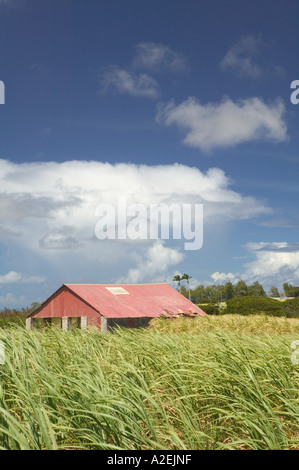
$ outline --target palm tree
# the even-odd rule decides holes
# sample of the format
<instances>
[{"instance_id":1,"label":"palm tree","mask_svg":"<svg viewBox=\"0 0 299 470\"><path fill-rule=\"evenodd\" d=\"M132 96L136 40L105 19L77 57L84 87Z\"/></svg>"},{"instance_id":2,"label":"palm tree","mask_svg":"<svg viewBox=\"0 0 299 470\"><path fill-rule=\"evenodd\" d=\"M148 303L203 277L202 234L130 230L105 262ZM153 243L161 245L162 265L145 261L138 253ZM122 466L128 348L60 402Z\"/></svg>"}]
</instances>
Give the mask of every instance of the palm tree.
<instances>
[{"instance_id":1,"label":"palm tree","mask_svg":"<svg viewBox=\"0 0 299 470\"><path fill-rule=\"evenodd\" d=\"M181 292L181 287L180 289L181 284L181 280L184 279L179 275L175 275L173 279L173 281L178 283L178 287L180 292Z\"/></svg>"},{"instance_id":2,"label":"palm tree","mask_svg":"<svg viewBox=\"0 0 299 470\"><path fill-rule=\"evenodd\" d=\"M189 280L193 277L187 274L185 272L181 278L181 280L186 280L187 282L188 287L189 301L191 297L190 290Z\"/></svg>"}]
</instances>

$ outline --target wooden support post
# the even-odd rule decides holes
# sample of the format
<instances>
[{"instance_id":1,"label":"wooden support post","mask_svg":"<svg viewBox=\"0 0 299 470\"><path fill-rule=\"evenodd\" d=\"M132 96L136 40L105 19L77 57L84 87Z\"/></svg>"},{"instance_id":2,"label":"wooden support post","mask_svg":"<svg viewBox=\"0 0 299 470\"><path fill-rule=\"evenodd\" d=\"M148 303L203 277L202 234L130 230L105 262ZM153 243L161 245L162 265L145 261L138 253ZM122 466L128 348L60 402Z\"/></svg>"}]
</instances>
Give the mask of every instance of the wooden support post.
<instances>
[{"instance_id":1,"label":"wooden support post","mask_svg":"<svg viewBox=\"0 0 299 470\"><path fill-rule=\"evenodd\" d=\"M33 318L31 317L27 318L26 319L26 329L31 330L33 327Z\"/></svg>"},{"instance_id":2,"label":"wooden support post","mask_svg":"<svg viewBox=\"0 0 299 470\"><path fill-rule=\"evenodd\" d=\"M71 323L71 318L69 317L63 317L62 320L62 330L64 331L68 331L70 329Z\"/></svg>"},{"instance_id":3,"label":"wooden support post","mask_svg":"<svg viewBox=\"0 0 299 470\"><path fill-rule=\"evenodd\" d=\"M106 333L107 331L107 318L103 316L101 316L101 333Z\"/></svg>"},{"instance_id":4,"label":"wooden support post","mask_svg":"<svg viewBox=\"0 0 299 470\"><path fill-rule=\"evenodd\" d=\"M80 325L82 330L86 330L88 326L88 317L81 317Z\"/></svg>"}]
</instances>

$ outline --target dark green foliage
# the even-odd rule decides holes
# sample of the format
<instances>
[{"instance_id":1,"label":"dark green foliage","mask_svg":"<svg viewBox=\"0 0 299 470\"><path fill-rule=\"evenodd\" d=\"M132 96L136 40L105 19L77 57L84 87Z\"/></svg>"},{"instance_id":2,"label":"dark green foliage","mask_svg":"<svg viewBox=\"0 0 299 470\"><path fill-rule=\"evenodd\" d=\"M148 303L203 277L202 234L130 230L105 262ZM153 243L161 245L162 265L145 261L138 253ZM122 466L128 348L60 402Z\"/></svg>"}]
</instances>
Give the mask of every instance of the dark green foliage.
<instances>
[{"instance_id":1,"label":"dark green foliage","mask_svg":"<svg viewBox=\"0 0 299 470\"><path fill-rule=\"evenodd\" d=\"M220 314L220 310L218 305L213 304L209 303L211 304L197 304L197 306L203 310L203 311L209 315L218 315Z\"/></svg>"},{"instance_id":2,"label":"dark green foliage","mask_svg":"<svg viewBox=\"0 0 299 470\"><path fill-rule=\"evenodd\" d=\"M234 290L234 297L240 297L247 296L248 294L248 287L244 280L241 280L235 285Z\"/></svg>"},{"instance_id":3,"label":"dark green foliage","mask_svg":"<svg viewBox=\"0 0 299 470\"><path fill-rule=\"evenodd\" d=\"M288 296L291 297L299 297L299 287L293 286L289 291Z\"/></svg>"},{"instance_id":4,"label":"dark green foliage","mask_svg":"<svg viewBox=\"0 0 299 470\"><path fill-rule=\"evenodd\" d=\"M283 302L265 297L249 296L245 296L243 297L235 298L227 300L227 305L225 311L222 313L231 313L244 315L261 314L265 314L271 316L284 316L285 314L284 302Z\"/></svg>"},{"instance_id":5,"label":"dark green foliage","mask_svg":"<svg viewBox=\"0 0 299 470\"><path fill-rule=\"evenodd\" d=\"M181 291L181 283L182 277L179 275L175 275L173 278L173 282L177 282L178 284L178 290Z\"/></svg>"},{"instance_id":6,"label":"dark green foliage","mask_svg":"<svg viewBox=\"0 0 299 470\"><path fill-rule=\"evenodd\" d=\"M269 296L272 297L278 297L280 296L277 287L273 286L272 286L269 291Z\"/></svg>"},{"instance_id":7,"label":"dark green foliage","mask_svg":"<svg viewBox=\"0 0 299 470\"><path fill-rule=\"evenodd\" d=\"M232 283L231 282L227 282L223 287L224 287L224 292L223 292L225 300L226 300L230 299L234 297L234 287Z\"/></svg>"},{"instance_id":8,"label":"dark green foliage","mask_svg":"<svg viewBox=\"0 0 299 470\"><path fill-rule=\"evenodd\" d=\"M185 296L187 299L188 297L188 292L185 286L183 285L181 285L180 288L180 290L179 290L181 294Z\"/></svg>"},{"instance_id":9,"label":"dark green foliage","mask_svg":"<svg viewBox=\"0 0 299 470\"><path fill-rule=\"evenodd\" d=\"M248 286L245 281L241 280L234 285L230 281L223 285L210 285L206 286L202 285L197 286L196 288L191 290L191 298L192 302L197 303L213 303L224 302L232 298L239 297L249 296L262 297L266 297L265 291L260 283L256 281L252 284ZM187 296L183 291L182 293L187 297Z\"/></svg>"},{"instance_id":10,"label":"dark green foliage","mask_svg":"<svg viewBox=\"0 0 299 470\"><path fill-rule=\"evenodd\" d=\"M191 296L191 301L196 304L213 304L214 302L213 300L206 298L200 298L193 296Z\"/></svg>"},{"instance_id":11,"label":"dark green foliage","mask_svg":"<svg viewBox=\"0 0 299 470\"><path fill-rule=\"evenodd\" d=\"M0 328L4 328L11 325L12 324L25 325L25 321L26 317L40 305L38 302L33 302L35 303L32 303L30 308L23 308L19 310L15 309L11 309L5 308L1 311L0 312Z\"/></svg>"},{"instance_id":12,"label":"dark green foliage","mask_svg":"<svg viewBox=\"0 0 299 470\"><path fill-rule=\"evenodd\" d=\"M260 283L256 281L251 285L248 287L247 294L249 296L266 297L266 293L263 287Z\"/></svg>"},{"instance_id":13,"label":"dark green foliage","mask_svg":"<svg viewBox=\"0 0 299 470\"><path fill-rule=\"evenodd\" d=\"M299 297L299 288L298 286L294 286L286 282L283 285L284 292L287 297Z\"/></svg>"},{"instance_id":14,"label":"dark green foliage","mask_svg":"<svg viewBox=\"0 0 299 470\"><path fill-rule=\"evenodd\" d=\"M286 282L284 284L283 282L283 287L285 295L288 296L289 296L289 292L290 290L293 286L290 284Z\"/></svg>"},{"instance_id":15,"label":"dark green foliage","mask_svg":"<svg viewBox=\"0 0 299 470\"><path fill-rule=\"evenodd\" d=\"M297 298L287 300L283 302L284 313L285 315L286 316L290 318L299 318L299 297L295 297Z\"/></svg>"},{"instance_id":16,"label":"dark green foliage","mask_svg":"<svg viewBox=\"0 0 299 470\"><path fill-rule=\"evenodd\" d=\"M223 298L224 294L223 292L224 290L223 286L215 285L210 285L206 286L202 285L200 285L193 289L191 291L191 300L195 303L201 303L214 302L214 303L219 301Z\"/></svg>"},{"instance_id":17,"label":"dark green foliage","mask_svg":"<svg viewBox=\"0 0 299 470\"><path fill-rule=\"evenodd\" d=\"M25 324L25 319L28 314L28 312L24 310L22 311L16 310L12 310L5 308L4 310L0 311L0 328L3 328L13 323L16 324Z\"/></svg>"}]
</instances>

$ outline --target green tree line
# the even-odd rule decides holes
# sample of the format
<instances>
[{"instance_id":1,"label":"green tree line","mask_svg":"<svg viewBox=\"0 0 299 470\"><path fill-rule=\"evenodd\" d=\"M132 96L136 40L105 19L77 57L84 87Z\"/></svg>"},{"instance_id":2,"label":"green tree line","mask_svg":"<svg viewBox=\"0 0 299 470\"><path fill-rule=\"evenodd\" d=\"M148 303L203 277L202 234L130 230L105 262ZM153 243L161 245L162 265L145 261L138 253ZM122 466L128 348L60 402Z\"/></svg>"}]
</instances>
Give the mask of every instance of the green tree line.
<instances>
[{"instance_id":1,"label":"green tree line","mask_svg":"<svg viewBox=\"0 0 299 470\"><path fill-rule=\"evenodd\" d=\"M243 279L234 284L231 281L221 285L212 284L208 285L199 284L196 288L190 289L189 286L189 280L192 277L186 274L182 276L176 275L172 280L178 283L178 289L185 297L189 298L194 303L213 303L226 302L230 299L244 297L279 297L283 294L288 297L299 297L299 288L288 283L283 283L283 292L279 292L278 287L272 286L267 294L261 283L257 281L248 285ZM186 280L186 285L182 282Z\"/></svg>"},{"instance_id":2,"label":"green tree line","mask_svg":"<svg viewBox=\"0 0 299 470\"><path fill-rule=\"evenodd\" d=\"M5 308L1 310L0 311L0 327L4 326L8 323L26 324L25 323L25 321L26 317L40 305L38 302L31 303L31 307L29 307L18 309L13 309Z\"/></svg>"}]
</instances>

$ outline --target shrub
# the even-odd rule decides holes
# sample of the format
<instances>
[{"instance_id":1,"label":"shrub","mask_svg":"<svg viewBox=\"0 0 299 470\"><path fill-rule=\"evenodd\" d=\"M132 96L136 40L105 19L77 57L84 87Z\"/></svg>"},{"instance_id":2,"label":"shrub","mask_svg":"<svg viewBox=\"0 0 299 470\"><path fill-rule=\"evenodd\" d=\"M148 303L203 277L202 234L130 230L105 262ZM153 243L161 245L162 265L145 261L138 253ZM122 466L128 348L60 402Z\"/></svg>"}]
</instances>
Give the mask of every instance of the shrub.
<instances>
[{"instance_id":1,"label":"shrub","mask_svg":"<svg viewBox=\"0 0 299 470\"><path fill-rule=\"evenodd\" d=\"M277 300L272 299L265 297L252 297L246 296L238 298L233 298L228 300L226 308L222 313L228 313L246 315L258 314L262 314L276 316L285 316L283 305L283 303Z\"/></svg>"},{"instance_id":2,"label":"shrub","mask_svg":"<svg viewBox=\"0 0 299 470\"><path fill-rule=\"evenodd\" d=\"M218 315L220 314L219 307L218 305L212 304L197 304L197 306L203 310L203 311L209 315Z\"/></svg>"},{"instance_id":3,"label":"shrub","mask_svg":"<svg viewBox=\"0 0 299 470\"><path fill-rule=\"evenodd\" d=\"M285 316L291 318L299 318L299 297L295 297L297 298L287 300L283 302L282 301Z\"/></svg>"},{"instance_id":4,"label":"shrub","mask_svg":"<svg viewBox=\"0 0 299 470\"><path fill-rule=\"evenodd\" d=\"M28 311L21 311L15 310L5 309L1 311L0 312L0 328L5 328L12 324L25 325L25 319L28 314Z\"/></svg>"},{"instance_id":5,"label":"shrub","mask_svg":"<svg viewBox=\"0 0 299 470\"><path fill-rule=\"evenodd\" d=\"M196 304L212 304L215 302L211 299L207 298L202 298L196 297L191 295L191 301Z\"/></svg>"}]
</instances>

